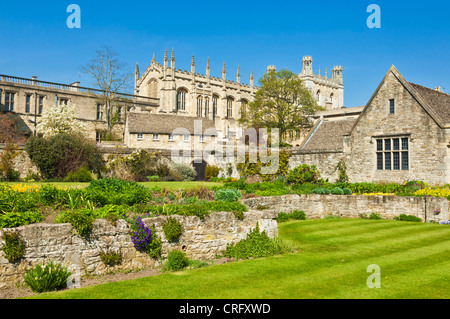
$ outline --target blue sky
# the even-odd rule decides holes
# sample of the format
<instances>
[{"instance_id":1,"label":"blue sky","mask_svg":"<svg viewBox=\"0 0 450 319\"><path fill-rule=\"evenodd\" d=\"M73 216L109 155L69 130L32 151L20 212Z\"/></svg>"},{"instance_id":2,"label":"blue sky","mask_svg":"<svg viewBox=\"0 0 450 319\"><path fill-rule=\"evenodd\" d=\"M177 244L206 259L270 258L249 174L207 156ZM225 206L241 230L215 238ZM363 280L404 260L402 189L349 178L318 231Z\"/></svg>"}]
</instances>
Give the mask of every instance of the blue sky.
<instances>
[{"instance_id":1,"label":"blue sky","mask_svg":"<svg viewBox=\"0 0 450 319\"><path fill-rule=\"evenodd\" d=\"M165 49L175 50L177 68L189 70L192 54L196 57L197 72L205 73L206 61L210 58L212 76L221 76L222 66L226 62L227 78L234 80L238 64L241 71L241 82L248 83L251 68L257 81L269 65L276 65L278 69L286 68L296 73L301 73L301 58L306 55L313 56L315 73L320 65L323 75L326 67L330 76L333 65L342 65L344 69L345 103L347 107L360 106L366 104L391 65L395 65L408 81L433 88L439 86L450 93L450 1L389 1L385 0L309 1L177 1L87 1L81 0L61 1L2 1L0 24L0 73L30 78L33 74L46 81L68 83L81 80L81 86L92 86L92 80L79 72L80 66L86 64L101 46L108 45L120 54L119 58L133 71L137 61L142 73L150 62L154 52L158 61L162 62ZM69 29L66 24L68 4L79 4L81 11L81 29ZM381 29L368 29L366 22L369 14L365 11L372 2L381 7Z\"/></svg>"}]
</instances>

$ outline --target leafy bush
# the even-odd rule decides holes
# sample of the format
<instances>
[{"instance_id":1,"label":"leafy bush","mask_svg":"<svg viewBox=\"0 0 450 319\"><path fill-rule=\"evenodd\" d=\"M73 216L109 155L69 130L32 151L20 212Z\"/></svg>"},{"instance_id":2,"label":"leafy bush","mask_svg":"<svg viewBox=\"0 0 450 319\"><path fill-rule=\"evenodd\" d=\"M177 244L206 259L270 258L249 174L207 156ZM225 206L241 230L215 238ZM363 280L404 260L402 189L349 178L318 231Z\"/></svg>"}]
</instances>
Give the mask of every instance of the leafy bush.
<instances>
[{"instance_id":1,"label":"leafy bush","mask_svg":"<svg viewBox=\"0 0 450 319\"><path fill-rule=\"evenodd\" d=\"M328 195L332 192L329 189L325 188L317 188L313 190L313 194L326 195Z\"/></svg>"},{"instance_id":2,"label":"leafy bush","mask_svg":"<svg viewBox=\"0 0 450 319\"><path fill-rule=\"evenodd\" d=\"M343 188L343 191L344 195L352 195L352 193L351 189L347 188Z\"/></svg>"},{"instance_id":3,"label":"leafy bush","mask_svg":"<svg viewBox=\"0 0 450 319\"><path fill-rule=\"evenodd\" d=\"M6 145L2 153L0 153L0 180L9 181L19 181L20 173L14 169L14 159L20 154L18 146L10 142L6 144Z\"/></svg>"},{"instance_id":4,"label":"leafy bush","mask_svg":"<svg viewBox=\"0 0 450 319\"><path fill-rule=\"evenodd\" d=\"M47 138L39 137L31 137L26 144L26 150L32 162L39 170L44 179L60 178L61 179L65 178L70 172L74 172L83 167L98 174L104 169L104 164L98 149L95 144L85 138L81 134L69 133L61 133Z\"/></svg>"},{"instance_id":5,"label":"leafy bush","mask_svg":"<svg viewBox=\"0 0 450 319\"><path fill-rule=\"evenodd\" d=\"M92 174L89 170L84 167L80 167L77 171L73 172L69 172L69 173L65 179L66 182L78 182L82 183L86 182L90 182L94 180L94 178Z\"/></svg>"},{"instance_id":6,"label":"leafy bush","mask_svg":"<svg viewBox=\"0 0 450 319\"><path fill-rule=\"evenodd\" d=\"M142 185L138 184L135 182L130 182L117 179L102 179L91 182L89 186L85 190L86 198L92 201L95 206L103 206L108 204L123 205L131 206L135 204L146 202L151 199L151 190Z\"/></svg>"},{"instance_id":7,"label":"leafy bush","mask_svg":"<svg viewBox=\"0 0 450 319\"><path fill-rule=\"evenodd\" d=\"M276 222L284 222L292 220L306 220L306 216L305 212L297 210L296 210L291 213L287 214L289 213L280 212L276 220L278 221Z\"/></svg>"},{"instance_id":8,"label":"leafy bush","mask_svg":"<svg viewBox=\"0 0 450 319\"><path fill-rule=\"evenodd\" d=\"M2 249L4 253L5 257L10 263L14 262L22 257L25 251L25 242L17 232L11 231L7 231L9 232L4 232L3 237L4 241L5 241L4 245Z\"/></svg>"},{"instance_id":9,"label":"leafy bush","mask_svg":"<svg viewBox=\"0 0 450 319\"><path fill-rule=\"evenodd\" d=\"M220 212L245 212L247 211L247 207L243 204L238 202L230 202L218 201L214 201L212 202L202 202L201 205L205 206L209 211Z\"/></svg>"},{"instance_id":10,"label":"leafy bush","mask_svg":"<svg viewBox=\"0 0 450 319\"><path fill-rule=\"evenodd\" d=\"M33 268L27 271L24 278L25 283L30 287L33 292L38 293L46 292L50 292L63 289L67 287L67 281L71 274L66 268L60 265L56 264L52 261L48 262L37 265Z\"/></svg>"},{"instance_id":11,"label":"leafy bush","mask_svg":"<svg viewBox=\"0 0 450 319\"><path fill-rule=\"evenodd\" d=\"M256 163L250 160L248 153L243 158L239 158L238 161L237 168L239 172L240 177L243 178L251 176L259 176L265 181L269 182L275 180L279 176L285 176L288 172L290 153L284 150L281 150L272 154L269 150L267 156L271 159L266 163L262 163L261 159L258 154ZM275 173L270 171L272 167L278 167L278 169Z\"/></svg>"},{"instance_id":12,"label":"leafy bush","mask_svg":"<svg viewBox=\"0 0 450 319\"><path fill-rule=\"evenodd\" d=\"M95 220L92 210L88 209L79 209L81 210L69 211L64 211L59 213L55 220L55 223L70 223L80 236L84 237L88 237L91 233L93 228L93 223Z\"/></svg>"},{"instance_id":13,"label":"leafy bush","mask_svg":"<svg viewBox=\"0 0 450 319\"><path fill-rule=\"evenodd\" d=\"M8 212L0 215L0 228L14 228L22 226L30 225L31 224L38 223L44 220L44 215L39 211L33 210L31 211L18 211Z\"/></svg>"},{"instance_id":14,"label":"leafy bush","mask_svg":"<svg viewBox=\"0 0 450 319\"><path fill-rule=\"evenodd\" d=\"M241 193L237 189L227 188L223 188L216 191L214 198L217 201L234 202L238 201L238 199L242 197Z\"/></svg>"},{"instance_id":15,"label":"leafy bush","mask_svg":"<svg viewBox=\"0 0 450 319\"><path fill-rule=\"evenodd\" d=\"M290 171L289 172L286 177L287 182L291 184L317 183L320 179L320 173L315 165L310 166L306 164L297 167Z\"/></svg>"},{"instance_id":16,"label":"leafy bush","mask_svg":"<svg viewBox=\"0 0 450 319\"><path fill-rule=\"evenodd\" d=\"M214 192L210 189L206 187L202 187L200 186L194 188L185 190L183 193L183 197L187 198L188 197L194 197L201 200L214 200Z\"/></svg>"},{"instance_id":17,"label":"leafy bush","mask_svg":"<svg viewBox=\"0 0 450 319\"><path fill-rule=\"evenodd\" d=\"M173 242L177 240L181 235L182 234L182 230L181 225L175 218L169 217L167 221L164 223L162 227L166 238L169 242Z\"/></svg>"},{"instance_id":18,"label":"leafy bush","mask_svg":"<svg viewBox=\"0 0 450 319\"><path fill-rule=\"evenodd\" d=\"M185 254L181 251L177 250L172 250L174 251L169 252L167 259L167 264L166 266L168 270L175 271L180 270L188 266L189 261Z\"/></svg>"},{"instance_id":19,"label":"leafy bush","mask_svg":"<svg viewBox=\"0 0 450 319\"><path fill-rule=\"evenodd\" d=\"M247 238L235 244L234 243L228 244L223 254L226 257L240 259L244 259L264 257L275 255L292 251L293 250L281 241L277 239L273 239L269 238L265 232L260 232L258 223L255 228L247 235Z\"/></svg>"},{"instance_id":20,"label":"leafy bush","mask_svg":"<svg viewBox=\"0 0 450 319\"><path fill-rule=\"evenodd\" d=\"M219 174L220 170L219 167L211 165L207 165L205 171L205 175L206 179L216 178Z\"/></svg>"},{"instance_id":21,"label":"leafy bush","mask_svg":"<svg viewBox=\"0 0 450 319\"><path fill-rule=\"evenodd\" d=\"M101 250L100 253L100 257L103 263L106 265L113 267L122 263L122 255L120 252L116 252L110 249L105 249L107 250Z\"/></svg>"},{"instance_id":22,"label":"leafy bush","mask_svg":"<svg viewBox=\"0 0 450 319\"><path fill-rule=\"evenodd\" d=\"M422 219L413 215L400 214L402 215L393 218L398 221L416 222L422 222Z\"/></svg>"},{"instance_id":23,"label":"leafy bush","mask_svg":"<svg viewBox=\"0 0 450 319\"><path fill-rule=\"evenodd\" d=\"M192 167L187 165L179 164L173 164L172 169L176 171L181 176L181 180L184 181L194 181L197 175L197 174L196 170Z\"/></svg>"},{"instance_id":24,"label":"leafy bush","mask_svg":"<svg viewBox=\"0 0 450 319\"><path fill-rule=\"evenodd\" d=\"M344 195L344 192L342 188L336 187L331 190L331 194L336 195Z\"/></svg>"}]
</instances>

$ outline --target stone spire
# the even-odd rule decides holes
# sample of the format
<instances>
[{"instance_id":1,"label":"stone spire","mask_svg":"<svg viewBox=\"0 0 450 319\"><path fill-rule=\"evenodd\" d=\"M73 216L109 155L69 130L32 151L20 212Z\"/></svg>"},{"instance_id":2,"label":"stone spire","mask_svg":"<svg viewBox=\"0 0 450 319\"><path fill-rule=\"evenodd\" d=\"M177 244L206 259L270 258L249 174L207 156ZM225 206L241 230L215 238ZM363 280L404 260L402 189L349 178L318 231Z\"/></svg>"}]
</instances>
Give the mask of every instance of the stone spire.
<instances>
[{"instance_id":1,"label":"stone spire","mask_svg":"<svg viewBox=\"0 0 450 319\"><path fill-rule=\"evenodd\" d=\"M236 81L239 85L240 81L240 68L238 64L238 66L236 76Z\"/></svg>"},{"instance_id":2,"label":"stone spire","mask_svg":"<svg viewBox=\"0 0 450 319\"><path fill-rule=\"evenodd\" d=\"M195 57L193 53L192 57L191 66L191 73L194 74L195 74Z\"/></svg>"},{"instance_id":3,"label":"stone spire","mask_svg":"<svg viewBox=\"0 0 450 319\"><path fill-rule=\"evenodd\" d=\"M254 83L254 78L253 71L251 68L250 81L250 85L253 89Z\"/></svg>"},{"instance_id":4,"label":"stone spire","mask_svg":"<svg viewBox=\"0 0 450 319\"><path fill-rule=\"evenodd\" d=\"M175 60L176 62L175 58L174 49L172 49L171 60L171 67L174 71L175 67Z\"/></svg>"},{"instance_id":5,"label":"stone spire","mask_svg":"<svg viewBox=\"0 0 450 319\"><path fill-rule=\"evenodd\" d=\"M135 71L135 83L137 83L138 79L139 81L140 75L139 66L137 62L136 64Z\"/></svg>"},{"instance_id":6,"label":"stone spire","mask_svg":"<svg viewBox=\"0 0 450 319\"><path fill-rule=\"evenodd\" d=\"M207 62L206 71L207 85L209 88L210 84L210 71L211 69L210 64L210 60L208 57Z\"/></svg>"},{"instance_id":7,"label":"stone spire","mask_svg":"<svg viewBox=\"0 0 450 319\"><path fill-rule=\"evenodd\" d=\"M167 69L168 65L168 56L167 49L165 50L164 59L164 69Z\"/></svg>"},{"instance_id":8,"label":"stone spire","mask_svg":"<svg viewBox=\"0 0 450 319\"><path fill-rule=\"evenodd\" d=\"M225 63L224 61L222 72L222 80L226 80L226 68Z\"/></svg>"}]
</instances>

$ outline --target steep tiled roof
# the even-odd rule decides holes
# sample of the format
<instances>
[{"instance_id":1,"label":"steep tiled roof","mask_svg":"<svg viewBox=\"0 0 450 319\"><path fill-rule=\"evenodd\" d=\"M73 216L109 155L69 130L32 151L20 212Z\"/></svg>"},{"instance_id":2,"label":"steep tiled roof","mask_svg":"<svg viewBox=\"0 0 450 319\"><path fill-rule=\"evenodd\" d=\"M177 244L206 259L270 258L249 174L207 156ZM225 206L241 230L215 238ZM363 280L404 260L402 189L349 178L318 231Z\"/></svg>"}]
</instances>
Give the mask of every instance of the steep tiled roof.
<instances>
[{"instance_id":1,"label":"steep tiled roof","mask_svg":"<svg viewBox=\"0 0 450 319\"><path fill-rule=\"evenodd\" d=\"M214 121L206 118L200 118L183 116L162 114L138 113L132 113L132 112L127 115L128 129L129 133L146 133L171 134L177 129L186 129L193 135L199 133L194 129L195 125L199 125L199 129L202 128L200 134L204 134L206 129L208 130L207 135L214 134L212 129L215 129ZM201 127L200 126L200 120L201 122Z\"/></svg>"},{"instance_id":2,"label":"steep tiled roof","mask_svg":"<svg viewBox=\"0 0 450 319\"><path fill-rule=\"evenodd\" d=\"M442 121L446 124L450 123L450 95L439 91L424 87L420 85L409 82L409 83L435 113L436 115L440 117Z\"/></svg>"},{"instance_id":3,"label":"steep tiled roof","mask_svg":"<svg viewBox=\"0 0 450 319\"><path fill-rule=\"evenodd\" d=\"M316 125L312 129L310 135L306 138L304 144L299 148L303 151L311 151L334 150L343 150L343 141L344 135L349 133L354 124L357 119L342 119L344 120L330 121L318 121Z\"/></svg>"}]
</instances>

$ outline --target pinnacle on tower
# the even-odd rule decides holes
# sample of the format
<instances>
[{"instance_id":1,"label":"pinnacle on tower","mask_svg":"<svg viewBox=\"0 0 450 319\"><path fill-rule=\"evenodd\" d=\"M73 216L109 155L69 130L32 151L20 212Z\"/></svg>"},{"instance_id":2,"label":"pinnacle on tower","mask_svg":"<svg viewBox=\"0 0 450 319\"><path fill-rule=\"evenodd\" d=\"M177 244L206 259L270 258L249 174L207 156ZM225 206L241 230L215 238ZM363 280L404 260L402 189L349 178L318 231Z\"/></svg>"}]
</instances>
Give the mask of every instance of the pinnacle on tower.
<instances>
[{"instance_id":1,"label":"pinnacle on tower","mask_svg":"<svg viewBox=\"0 0 450 319\"><path fill-rule=\"evenodd\" d=\"M153 53L153 56L151 62L152 63L156 62L155 55L155 53Z\"/></svg>"},{"instance_id":2,"label":"pinnacle on tower","mask_svg":"<svg viewBox=\"0 0 450 319\"><path fill-rule=\"evenodd\" d=\"M207 65L206 68L209 69L210 69L210 60L208 57L207 61Z\"/></svg>"},{"instance_id":3,"label":"pinnacle on tower","mask_svg":"<svg viewBox=\"0 0 450 319\"><path fill-rule=\"evenodd\" d=\"M240 68L238 64L238 66L236 76L236 82L239 83L240 83Z\"/></svg>"},{"instance_id":4,"label":"pinnacle on tower","mask_svg":"<svg viewBox=\"0 0 450 319\"><path fill-rule=\"evenodd\" d=\"M175 58L174 49L172 49L171 61L175 61Z\"/></svg>"},{"instance_id":5,"label":"pinnacle on tower","mask_svg":"<svg viewBox=\"0 0 450 319\"><path fill-rule=\"evenodd\" d=\"M193 53L192 57L191 66L191 74L194 75L195 75L195 58Z\"/></svg>"},{"instance_id":6,"label":"pinnacle on tower","mask_svg":"<svg viewBox=\"0 0 450 319\"><path fill-rule=\"evenodd\" d=\"M168 56L167 49L165 50L164 61L168 61Z\"/></svg>"}]
</instances>

